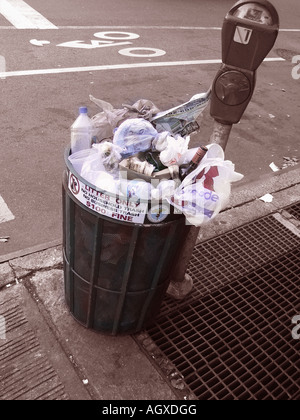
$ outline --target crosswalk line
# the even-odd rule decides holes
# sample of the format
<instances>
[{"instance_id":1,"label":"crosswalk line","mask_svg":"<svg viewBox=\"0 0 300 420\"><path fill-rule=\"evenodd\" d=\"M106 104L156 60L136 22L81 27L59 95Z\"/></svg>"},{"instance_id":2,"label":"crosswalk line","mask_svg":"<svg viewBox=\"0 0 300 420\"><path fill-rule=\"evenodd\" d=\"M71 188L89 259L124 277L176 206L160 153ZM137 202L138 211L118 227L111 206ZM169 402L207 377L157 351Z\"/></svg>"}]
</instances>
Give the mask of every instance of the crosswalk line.
<instances>
[{"instance_id":1,"label":"crosswalk line","mask_svg":"<svg viewBox=\"0 0 300 420\"><path fill-rule=\"evenodd\" d=\"M22 0L0 0L0 12L15 28L20 29L59 29L47 19L34 9Z\"/></svg>"},{"instance_id":2,"label":"crosswalk line","mask_svg":"<svg viewBox=\"0 0 300 420\"><path fill-rule=\"evenodd\" d=\"M15 219L15 217L9 209L7 205L3 199L1 195L0 196L0 223L6 222L11 220Z\"/></svg>"}]
</instances>

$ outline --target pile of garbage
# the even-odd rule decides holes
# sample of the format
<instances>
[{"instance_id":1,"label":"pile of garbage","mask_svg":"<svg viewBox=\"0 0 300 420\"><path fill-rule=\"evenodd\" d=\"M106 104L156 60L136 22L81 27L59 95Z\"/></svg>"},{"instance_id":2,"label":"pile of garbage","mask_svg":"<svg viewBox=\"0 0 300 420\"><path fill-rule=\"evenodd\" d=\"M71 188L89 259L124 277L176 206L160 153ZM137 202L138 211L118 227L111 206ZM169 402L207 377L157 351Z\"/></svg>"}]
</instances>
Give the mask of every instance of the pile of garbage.
<instances>
[{"instance_id":1,"label":"pile of garbage","mask_svg":"<svg viewBox=\"0 0 300 420\"><path fill-rule=\"evenodd\" d=\"M150 100L141 100L132 105L125 105L120 109L114 109L112 105L90 95L90 100L103 110L91 118L92 128L90 147L75 152L70 154L69 159L75 171L84 179L99 189L129 200L166 202L175 208L178 213L183 213L189 223L198 226L214 218L227 204L231 190L231 183L242 179L243 175L236 172L234 164L225 159L223 150L218 144L211 144L201 148L205 154L195 163L198 148L189 149L190 134L200 128L197 119L209 103L210 91L193 96L191 100L177 107L161 112Z\"/></svg>"}]
</instances>

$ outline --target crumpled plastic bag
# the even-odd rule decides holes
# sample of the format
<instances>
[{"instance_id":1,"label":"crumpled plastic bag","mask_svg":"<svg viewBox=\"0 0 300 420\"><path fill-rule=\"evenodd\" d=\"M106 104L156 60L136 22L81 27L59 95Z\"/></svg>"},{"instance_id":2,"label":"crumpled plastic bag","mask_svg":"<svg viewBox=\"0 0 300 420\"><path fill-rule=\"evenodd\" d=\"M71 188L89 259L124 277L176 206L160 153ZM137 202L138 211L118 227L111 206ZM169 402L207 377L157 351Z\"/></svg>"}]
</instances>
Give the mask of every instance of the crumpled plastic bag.
<instances>
[{"instance_id":1,"label":"crumpled plastic bag","mask_svg":"<svg viewBox=\"0 0 300 420\"><path fill-rule=\"evenodd\" d=\"M98 144L94 144L91 149L88 149L89 153L85 153L85 158L81 166L80 175L87 181L91 183L100 189L102 189L111 193L117 193L118 189L118 184L116 181L119 174L119 163L121 160L120 148L117 146L109 142L105 142ZM81 154L83 156L85 151L81 151L74 154L69 157L70 161L82 156L75 156Z\"/></svg>"},{"instance_id":2,"label":"crumpled plastic bag","mask_svg":"<svg viewBox=\"0 0 300 420\"><path fill-rule=\"evenodd\" d=\"M103 142L99 144L95 144L91 147L96 150L97 150L99 158L106 172L114 176L118 175L119 168L119 164L122 159L121 152L121 148L115 145L110 142Z\"/></svg>"},{"instance_id":3,"label":"crumpled plastic bag","mask_svg":"<svg viewBox=\"0 0 300 420\"><path fill-rule=\"evenodd\" d=\"M126 120L116 129L113 139L113 143L118 146L122 149L121 153L123 158L126 158L148 150L152 150L152 142L160 135L150 122L141 118L135 118ZM165 136L164 132L162 136Z\"/></svg>"},{"instance_id":4,"label":"crumpled plastic bag","mask_svg":"<svg viewBox=\"0 0 300 420\"><path fill-rule=\"evenodd\" d=\"M92 148L88 149L84 149L74 153L69 156L68 159L71 163L73 167L78 174L81 174L82 167L85 162L89 159L93 159L93 156L97 155L97 150Z\"/></svg>"},{"instance_id":5,"label":"crumpled plastic bag","mask_svg":"<svg viewBox=\"0 0 300 420\"><path fill-rule=\"evenodd\" d=\"M144 99L139 100L132 105L123 105L123 109L116 109L109 103L100 99L95 98L94 96L90 95L89 97L91 101L95 103L102 111L92 117L92 122L94 126L94 135L96 142L100 142L105 139L112 139L114 131L121 123L127 119L139 117L147 120L160 111L151 101Z\"/></svg>"},{"instance_id":6,"label":"crumpled plastic bag","mask_svg":"<svg viewBox=\"0 0 300 420\"><path fill-rule=\"evenodd\" d=\"M164 165L168 167L177 164L182 156L187 152L190 139L189 137L185 138L184 138L180 136L176 136L175 138L171 136L167 136L166 143L166 147L161 151L160 155L160 159L163 165Z\"/></svg>"},{"instance_id":7,"label":"crumpled plastic bag","mask_svg":"<svg viewBox=\"0 0 300 420\"><path fill-rule=\"evenodd\" d=\"M134 113L136 113L136 116L140 117L146 120L150 120L153 116L160 112L160 111L156 106L154 103L149 100L144 99L140 99L132 105L123 104L122 106L126 108Z\"/></svg>"},{"instance_id":8,"label":"crumpled plastic bag","mask_svg":"<svg viewBox=\"0 0 300 420\"><path fill-rule=\"evenodd\" d=\"M242 174L235 172L235 165L230 161L224 159L224 153L222 148L218 144L207 145L208 151L197 168L185 178L181 184L176 188L171 196L165 197L169 203L184 214L188 222L195 226L199 226L213 219L227 205L231 191L231 183L241 180L243 176ZM188 151L194 153L196 149Z\"/></svg>"},{"instance_id":9,"label":"crumpled plastic bag","mask_svg":"<svg viewBox=\"0 0 300 420\"><path fill-rule=\"evenodd\" d=\"M129 117L128 113L128 109L116 109L109 103L100 99L98 99L90 95L89 98L93 102L103 110L103 111L93 116L91 119L95 129L94 133L97 142L101 142L103 140L112 138L114 129L118 126L119 123Z\"/></svg>"}]
</instances>

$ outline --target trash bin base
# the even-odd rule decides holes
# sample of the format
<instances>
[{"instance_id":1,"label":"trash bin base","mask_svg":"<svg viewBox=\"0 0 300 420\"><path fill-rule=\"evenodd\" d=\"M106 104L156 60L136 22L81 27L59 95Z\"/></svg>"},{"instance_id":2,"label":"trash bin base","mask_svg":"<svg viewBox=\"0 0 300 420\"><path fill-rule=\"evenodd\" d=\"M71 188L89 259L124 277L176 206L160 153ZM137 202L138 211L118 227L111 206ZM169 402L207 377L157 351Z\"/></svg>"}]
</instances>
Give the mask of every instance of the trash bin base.
<instances>
[{"instance_id":1,"label":"trash bin base","mask_svg":"<svg viewBox=\"0 0 300 420\"><path fill-rule=\"evenodd\" d=\"M170 282L170 275L172 267L190 229L186 224L183 216L169 222L151 225L127 223L105 217L91 210L78 201L68 189L67 174L65 173L63 183L63 247L65 298L70 311L76 320L86 327L96 331L112 335L136 333L153 321L158 313Z\"/></svg>"}]
</instances>

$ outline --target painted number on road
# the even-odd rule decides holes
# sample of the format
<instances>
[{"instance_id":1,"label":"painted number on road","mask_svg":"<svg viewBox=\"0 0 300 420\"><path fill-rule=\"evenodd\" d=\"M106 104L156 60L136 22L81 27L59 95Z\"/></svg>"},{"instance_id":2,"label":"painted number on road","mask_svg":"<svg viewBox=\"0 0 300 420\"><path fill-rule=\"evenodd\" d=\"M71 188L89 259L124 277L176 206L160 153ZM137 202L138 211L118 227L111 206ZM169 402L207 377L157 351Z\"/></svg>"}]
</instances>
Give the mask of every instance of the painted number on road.
<instances>
[{"instance_id":1,"label":"painted number on road","mask_svg":"<svg viewBox=\"0 0 300 420\"><path fill-rule=\"evenodd\" d=\"M75 41L64 42L66 43L59 44L56 46L73 48L92 49L104 47L108 47L131 44L131 42L119 42L107 41L91 40L90 43L84 43L84 41L80 40L73 40Z\"/></svg>"},{"instance_id":2,"label":"painted number on road","mask_svg":"<svg viewBox=\"0 0 300 420\"><path fill-rule=\"evenodd\" d=\"M140 36L137 34L128 32L103 31L105 32L98 32L94 34L94 37L99 39L94 39L87 43L83 40L77 40L65 42L57 45L57 46L62 47L74 48L87 49L93 49L107 47L111 47L123 45L128 45L132 44L131 40L138 39ZM134 48L128 48L119 50L119 54L126 56L133 57L156 57L161 56L166 54L166 51L154 48L142 47L138 47Z\"/></svg>"}]
</instances>

